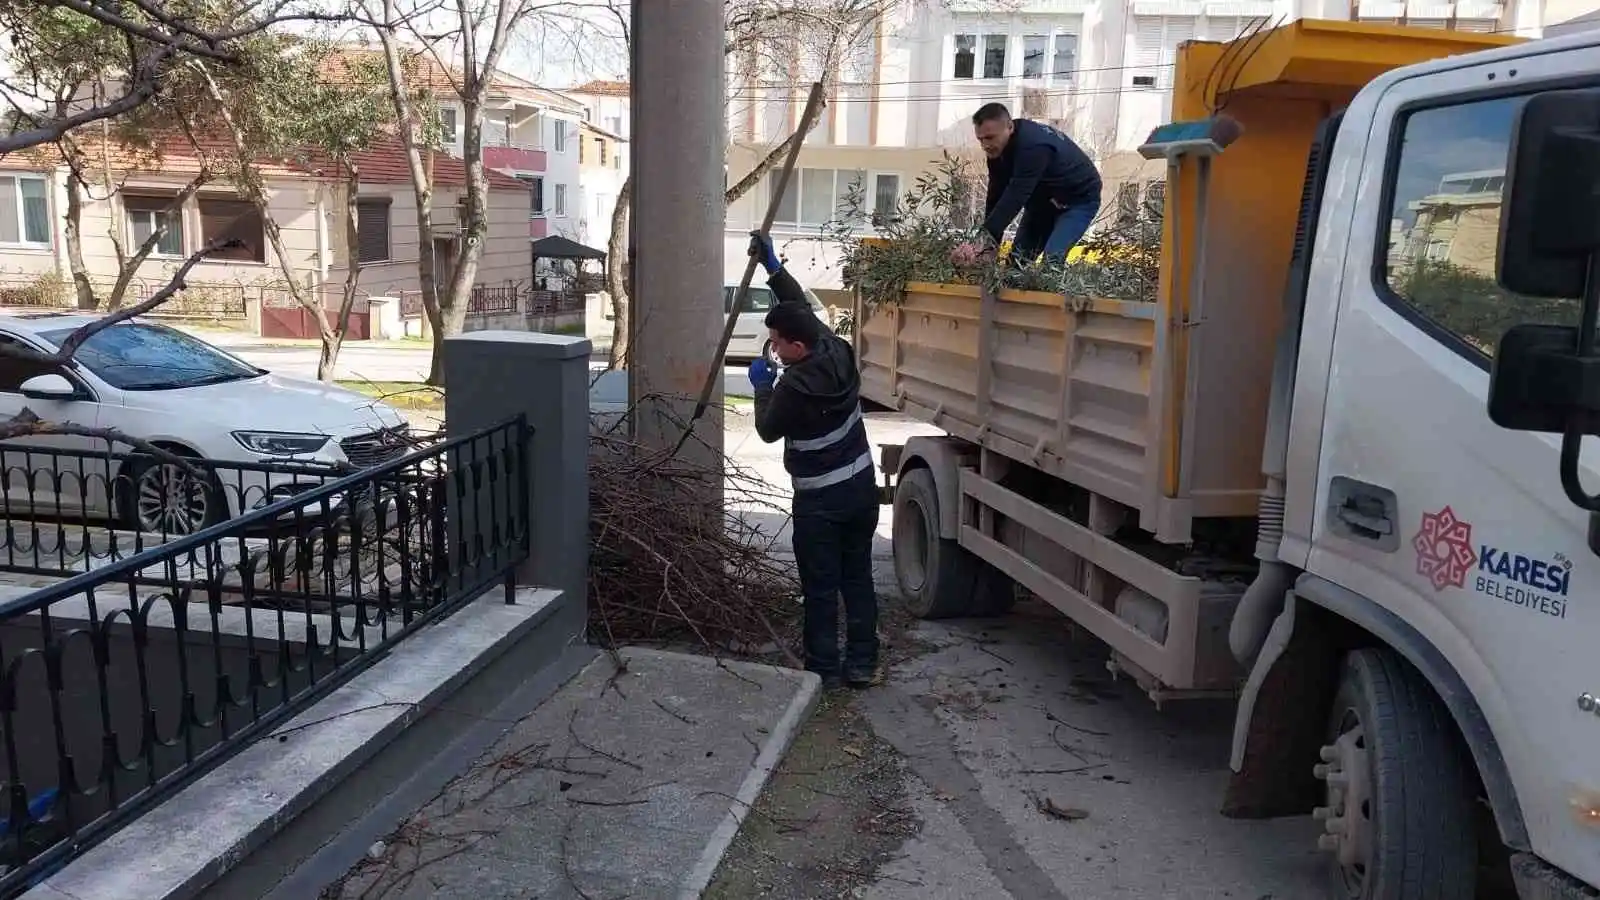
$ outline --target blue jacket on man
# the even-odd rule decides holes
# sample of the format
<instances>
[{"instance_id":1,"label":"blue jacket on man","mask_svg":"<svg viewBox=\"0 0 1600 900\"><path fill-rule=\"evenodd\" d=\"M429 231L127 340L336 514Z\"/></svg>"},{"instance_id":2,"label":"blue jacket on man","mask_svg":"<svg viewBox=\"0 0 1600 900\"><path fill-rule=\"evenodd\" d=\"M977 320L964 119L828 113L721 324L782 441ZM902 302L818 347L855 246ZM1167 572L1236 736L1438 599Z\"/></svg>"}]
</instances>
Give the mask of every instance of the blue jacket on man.
<instances>
[{"instance_id":1,"label":"blue jacket on man","mask_svg":"<svg viewBox=\"0 0 1600 900\"><path fill-rule=\"evenodd\" d=\"M984 228L999 244L1006 229L1021 212L1047 213L1089 205L1098 208L1102 184L1100 174L1086 153L1073 141L1054 127L1026 119L1013 119L1014 132L1000 155L987 161L989 177Z\"/></svg>"}]
</instances>

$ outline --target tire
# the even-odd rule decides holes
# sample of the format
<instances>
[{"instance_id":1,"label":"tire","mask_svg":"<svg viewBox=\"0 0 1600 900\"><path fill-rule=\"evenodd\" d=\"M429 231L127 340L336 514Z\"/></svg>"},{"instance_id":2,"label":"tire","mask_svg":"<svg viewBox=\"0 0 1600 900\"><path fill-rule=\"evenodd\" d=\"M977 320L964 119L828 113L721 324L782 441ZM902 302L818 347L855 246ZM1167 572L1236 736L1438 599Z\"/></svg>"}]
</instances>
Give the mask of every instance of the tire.
<instances>
[{"instance_id":1,"label":"tire","mask_svg":"<svg viewBox=\"0 0 1600 900\"><path fill-rule=\"evenodd\" d=\"M1458 900L1474 897L1478 867L1474 778L1449 714L1422 676L1390 650L1367 648L1346 655L1328 722L1328 740L1315 774L1326 783L1326 805L1314 813L1324 824L1321 846L1334 852L1330 895L1339 900Z\"/></svg>"},{"instance_id":2,"label":"tire","mask_svg":"<svg viewBox=\"0 0 1600 900\"><path fill-rule=\"evenodd\" d=\"M898 584L911 613L919 619L932 620L958 617L999 615L1009 610L1015 599L1015 591L1010 579L960 546L956 540L939 537L939 514L937 493L931 472L923 467L904 472L897 485L894 498L892 539L894 568Z\"/></svg>"},{"instance_id":3,"label":"tire","mask_svg":"<svg viewBox=\"0 0 1600 900\"><path fill-rule=\"evenodd\" d=\"M127 489L120 491L120 517L124 527L140 531L174 536L192 533L226 520L229 516L221 486L213 472L206 470L202 460L195 460L204 473L203 480L173 462L142 456L130 461L127 466ZM168 496L170 500L182 500L169 509L165 515L153 511L150 505L154 494L162 493L169 478L178 480L176 490L182 496ZM175 456L192 457L190 453L170 447Z\"/></svg>"}]
</instances>

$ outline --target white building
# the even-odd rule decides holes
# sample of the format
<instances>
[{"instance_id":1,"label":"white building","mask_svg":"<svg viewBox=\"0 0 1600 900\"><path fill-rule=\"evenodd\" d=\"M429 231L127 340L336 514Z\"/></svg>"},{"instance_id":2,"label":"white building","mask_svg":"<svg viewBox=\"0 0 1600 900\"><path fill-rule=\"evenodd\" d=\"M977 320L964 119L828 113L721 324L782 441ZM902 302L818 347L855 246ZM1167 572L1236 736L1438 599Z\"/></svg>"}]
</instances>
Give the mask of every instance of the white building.
<instances>
[{"instance_id":1,"label":"white building","mask_svg":"<svg viewBox=\"0 0 1600 900\"><path fill-rule=\"evenodd\" d=\"M600 128L588 121L581 125L579 157L579 233L574 239L587 246L604 251L608 249L613 214L619 193L629 170L629 144L618 135Z\"/></svg>"},{"instance_id":2,"label":"white building","mask_svg":"<svg viewBox=\"0 0 1600 900\"><path fill-rule=\"evenodd\" d=\"M1132 153L1153 128L1168 119L1176 46L1193 39L1226 41L1257 25L1306 17L1344 19L1538 36L1543 17L1540 0L1502 4L1480 0L1429 3L1361 0L1240 0L1219 3L1188 0L906 0L844 65L823 121L808 137L800 158L799 183L782 206L773 233L793 272L815 289L840 286L833 245L818 236L852 183L860 182L873 206L884 204L936 164L946 149L977 157L969 118L983 102L1002 101L1018 116L1051 120L1073 136L1098 162L1106 181L1104 204L1150 192L1161 175ZM730 71L729 172L736 180L793 131L804 105L804 91L791 87L816 77L802 51L792 73ZM770 195L770 177L728 209L725 267L730 280L743 273L748 231L759 223Z\"/></svg>"}]
</instances>

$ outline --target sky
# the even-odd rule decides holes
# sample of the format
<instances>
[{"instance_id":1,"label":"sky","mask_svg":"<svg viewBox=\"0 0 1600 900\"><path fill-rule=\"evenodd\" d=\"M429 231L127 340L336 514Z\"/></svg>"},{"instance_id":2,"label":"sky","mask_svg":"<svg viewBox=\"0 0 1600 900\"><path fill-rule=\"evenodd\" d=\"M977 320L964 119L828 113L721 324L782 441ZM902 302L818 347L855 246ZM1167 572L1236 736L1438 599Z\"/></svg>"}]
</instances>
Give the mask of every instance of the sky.
<instances>
[{"instance_id":1,"label":"sky","mask_svg":"<svg viewBox=\"0 0 1600 900\"><path fill-rule=\"evenodd\" d=\"M1454 173L1492 169L1503 170L1507 166L1509 145L1516 114L1527 97L1506 97L1425 110L1412 114L1407 122L1395 196L1395 213L1408 227L1413 217L1406 209L1409 203L1436 191L1442 177Z\"/></svg>"}]
</instances>

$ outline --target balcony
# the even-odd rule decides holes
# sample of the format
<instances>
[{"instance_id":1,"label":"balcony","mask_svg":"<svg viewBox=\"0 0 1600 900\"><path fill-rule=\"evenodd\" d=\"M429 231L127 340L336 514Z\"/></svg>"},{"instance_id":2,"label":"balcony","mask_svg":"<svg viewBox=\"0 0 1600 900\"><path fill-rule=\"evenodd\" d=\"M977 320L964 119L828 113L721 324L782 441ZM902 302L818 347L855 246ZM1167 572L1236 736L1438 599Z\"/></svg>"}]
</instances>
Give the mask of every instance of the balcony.
<instances>
[{"instance_id":1,"label":"balcony","mask_svg":"<svg viewBox=\"0 0 1600 900\"><path fill-rule=\"evenodd\" d=\"M484 164L490 169L534 172L544 172L546 168L546 154L543 149L529 144L510 143L497 145L486 145L483 149Z\"/></svg>"}]
</instances>

